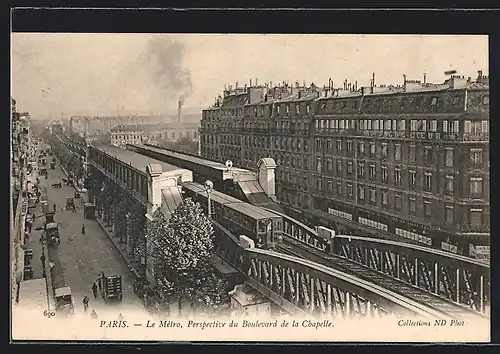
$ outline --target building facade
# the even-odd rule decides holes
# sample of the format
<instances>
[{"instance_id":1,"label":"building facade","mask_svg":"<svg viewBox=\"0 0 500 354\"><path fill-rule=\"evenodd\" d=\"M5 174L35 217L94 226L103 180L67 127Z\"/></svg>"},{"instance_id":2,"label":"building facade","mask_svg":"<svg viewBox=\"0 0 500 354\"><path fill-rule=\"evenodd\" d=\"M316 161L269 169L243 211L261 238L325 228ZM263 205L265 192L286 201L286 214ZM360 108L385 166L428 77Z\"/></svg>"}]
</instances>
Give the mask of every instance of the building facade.
<instances>
[{"instance_id":1,"label":"building facade","mask_svg":"<svg viewBox=\"0 0 500 354\"><path fill-rule=\"evenodd\" d=\"M180 111L177 116L157 115L118 116L74 116L69 119L69 127L70 133L78 134L82 137L89 138L110 133L112 129L118 126L131 125L156 125L171 122L181 121L187 123L199 122L199 115L183 115Z\"/></svg>"},{"instance_id":2,"label":"building facade","mask_svg":"<svg viewBox=\"0 0 500 354\"><path fill-rule=\"evenodd\" d=\"M11 234L11 263L12 298L13 304L17 297L19 284L23 280L25 264L24 263L24 250L23 250L25 223L28 211L28 201L26 197L27 185L27 172L29 163L34 157L34 145L32 140L31 123L31 119L29 113L23 113L17 112L16 101L11 97L11 169L10 173L11 177L11 188L10 192L11 202L11 206L9 212L10 216Z\"/></svg>"},{"instance_id":3,"label":"building facade","mask_svg":"<svg viewBox=\"0 0 500 354\"><path fill-rule=\"evenodd\" d=\"M198 140L199 135L198 131L199 123L182 123L167 123L159 124L137 125L120 125L111 129L111 144L117 146L125 144L140 144L146 142L157 142L162 140L175 141L186 138L192 140Z\"/></svg>"},{"instance_id":4,"label":"building facade","mask_svg":"<svg viewBox=\"0 0 500 354\"><path fill-rule=\"evenodd\" d=\"M200 132L201 152L204 157L221 161L229 159L240 167L255 169L259 157L273 157L278 164L276 175L276 196L293 216L314 223L362 235L374 235L403 240L410 239L419 243L467 255L472 254L471 247L489 245L489 79L479 71L476 81L455 74L441 85L405 79L401 86L376 86L374 77L369 87L361 87L345 82L342 89L333 88L333 82L325 88L285 85L272 88L268 85L237 90L226 90L213 106L203 111Z\"/></svg>"},{"instance_id":5,"label":"building facade","mask_svg":"<svg viewBox=\"0 0 500 354\"><path fill-rule=\"evenodd\" d=\"M162 116L72 116L69 121L69 125L71 132L87 138L109 133L114 128L121 125L137 125L158 124L165 121L166 117Z\"/></svg>"}]
</instances>

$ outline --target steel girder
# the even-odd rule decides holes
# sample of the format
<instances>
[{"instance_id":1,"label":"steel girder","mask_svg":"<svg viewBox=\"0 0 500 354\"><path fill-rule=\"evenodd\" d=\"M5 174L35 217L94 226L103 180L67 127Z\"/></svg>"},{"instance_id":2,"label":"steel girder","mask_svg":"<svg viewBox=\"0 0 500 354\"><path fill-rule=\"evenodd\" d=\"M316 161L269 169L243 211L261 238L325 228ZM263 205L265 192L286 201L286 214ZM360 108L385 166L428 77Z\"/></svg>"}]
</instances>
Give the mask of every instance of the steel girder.
<instances>
[{"instance_id":1,"label":"steel girder","mask_svg":"<svg viewBox=\"0 0 500 354\"><path fill-rule=\"evenodd\" d=\"M380 272L432 293L446 298L469 307L479 312L485 313L490 303L490 278L489 267L474 260L441 251L413 245L402 245L396 242L381 240L372 240L350 236L352 237L340 237L334 241L333 253L369 267Z\"/></svg>"},{"instance_id":2,"label":"steel girder","mask_svg":"<svg viewBox=\"0 0 500 354\"><path fill-rule=\"evenodd\" d=\"M490 266L473 259L443 251L412 244L364 237L344 235L336 235L333 240L328 241L318 236L317 232L293 219L286 217L284 221L284 236L292 238L326 253L334 254L364 265L385 274L427 291L467 306L479 312L486 313L490 304Z\"/></svg>"},{"instance_id":3,"label":"steel girder","mask_svg":"<svg viewBox=\"0 0 500 354\"><path fill-rule=\"evenodd\" d=\"M356 317L393 315L432 316L436 318L444 315L405 297L391 292L369 282L307 260L271 251L252 248L243 249L239 244L237 239L226 229L214 221L216 249L219 255L226 261L242 273L247 276L247 282L257 290L289 312L297 314L306 314L310 316L335 317Z\"/></svg>"}]
</instances>

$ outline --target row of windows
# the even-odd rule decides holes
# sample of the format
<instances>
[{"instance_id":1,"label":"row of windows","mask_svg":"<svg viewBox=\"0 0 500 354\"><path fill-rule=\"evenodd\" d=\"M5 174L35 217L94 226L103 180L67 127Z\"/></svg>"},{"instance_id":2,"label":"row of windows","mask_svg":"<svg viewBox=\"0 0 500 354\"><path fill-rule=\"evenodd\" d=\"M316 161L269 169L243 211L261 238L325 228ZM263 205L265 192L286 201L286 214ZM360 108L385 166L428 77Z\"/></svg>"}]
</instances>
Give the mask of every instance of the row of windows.
<instances>
[{"instance_id":1,"label":"row of windows","mask_svg":"<svg viewBox=\"0 0 500 354\"><path fill-rule=\"evenodd\" d=\"M367 202L376 206L380 200L383 208L390 208L398 212L401 212L403 208L402 201L404 197L402 193L394 193L392 201L390 200L388 191L384 190L379 191L374 188L368 188L368 192L367 194L365 186L358 186L358 200L361 202ZM483 209L475 207L470 207L469 211L470 215L469 222L471 226L478 227L483 225ZM452 225L455 221L453 205L449 204L444 206L444 220L447 225ZM407 196L408 206L408 215L418 215L417 205L418 205L416 196ZM424 198L423 203L423 214L425 218L431 219L433 216L433 212L432 201ZM351 184L347 184L346 192L352 196L353 188ZM342 187L340 183L337 183L338 192L341 192ZM342 213L346 215L336 215L345 218L348 213ZM329 208L329 213L333 209Z\"/></svg>"},{"instance_id":2,"label":"row of windows","mask_svg":"<svg viewBox=\"0 0 500 354\"><path fill-rule=\"evenodd\" d=\"M469 177L469 193L470 197L478 199L483 198L484 182L482 177ZM433 192L433 176L432 172L424 172L423 185L423 190L429 192ZM455 183L454 176L446 175L445 189L445 193L450 196L454 195ZM408 171L408 181L409 189L415 190L417 185L416 171ZM288 174L282 171L279 175L280 179L286 181L290 178L290 182L296 184L296 180L294 175ZM401 170L397 167L394 171L394 185L401 185ZM316 190L323 190L323 180L320 178L316 178ZM332 179L327 179L326 181L327 191L332 191L334 182ZM370 179L375 180L376 170L374 165L370 165ZM337 180L337 194L341 196L343 195L342 182ZM386 183L388 182L387 175L387 168L382 167L382 181ZM352 198L352 184L347 184L347 196ZM307 183L307 179L304 177L304 183Z\"/></svg>"},{"instance_id":3,"label":"row of windows","mask_svg":"<svg viewBox=\"0 0 500 354\"><path fill-rule=\"evenodd\" d=\"M407 187L415 191L419 185L424 191L433 192L437 187L434 172L430 170L420 172L412 169L403 169L399 166L390 166L362 161L357 162L341 159L327 158L324 166L322 158L317 158L314 172L323 176L334 176L352 178L356 176L362 179L385 183L391 183L397 186L402 185L403 178L407 180ZM309 157L305 155L285 155L273 154L278 166L276 173L277 181L287 182L307 187L307 178L297 183L294 174L281 167L287 167L307 171L309 167ZM478 176L471 176L469 186L469 192L472 197L483 198L483 178ZM229 159L237 161L242 158L241 148L227 147L222 146L220 151L222 160ZM444 192L448 195L454 195L455 180L453 175L445 175ZM470 160L473 168L482 163L482 149L471 149ZM243 161L257 162L261 155L260 151L243 150ZM204 156L215 157L219 150L209 149L202 149ZM451 166L452 158L449 156L447 166Z\"/></svg>"},{"instance_id":4,"label":"row of windows","mask_svg":"<svg viewBox=\"0 0 500 354\"><path fill-rule=\"evenodd\" d=\"M356 129L360 131L368 130L391 131L406 131L406 120L402 120L364 119L360 120L350 119L329 119L331 120L322 119L320 120L315 120L315 127L317 131L322 130L331 130ZM433 132L460 133L460 120L455 120L451 121L445 120L410 120L410 132ZM463 132L467 134L471 134L475 135L489 132L489 124L487 120L477 121L466 120L463 124ZM308 129L308 122L275 121L275 127L277 131L285 131L298 129L302 131ZM261 129L270 129L270 124L251 122L244 122L242 126L246 129L260 128ZM238 124L226 122L220 125L221 128L238 128Z\"/></svg>"},{"instance_id":5,"label":"row of windows","mask_svg":"<svg viewBox=\"0 0 500 354\"><path fill-rule=\"evenodd\" d=\"M483 161L483 150L479 148L471 148L469 156L471 165L476 166L482 165ZM423 159L426 164L434 164L436 161L436 153L431 146L424 146L423 151ZM444 155L444 167L453 167L455 161L453 148L445 148ZM408 151L408 161L411 163L416 163L417 149L415 145L410 145ZM393 157L394 161L401 161L401 144L394 144L394 153ZM381 153L383 161L388 155L388 149L386 143L381 143ZM316 157L316 171L320 174L322 169L321 167L324 160L322 157ZM332 170L331 166L333 165L333 157L326 157L327 170ZM375 143L370 143L370 155L375 158ZM364 144L360 142L359 149L359 153L358 157L364 156ZM337 143L337 155L342 151L340 139ZM347 152L352 151L352 144L349 140L347 143Z\"/></svg>"},{"instance_id":6,"label":"row of windows","mask_svg":"<svg viewBox=\"0 0 500 354\"><path fill-rule=\"evenodd\" d=\"M406 196L401 193L389 193L384 190L378 190L374 188L369 188L367 194L365 186L358 186L358 197L361 202L367 202L373 205L377 205L380 200L384 209L390 209L398 213L407 213L408 215L415 216L422 214L424 218L431 220L437 215L442 215L443 221L447 226L451 226L455 224L455 210L453 204L438 205L434 205L430 199L423 198L417 203L417 199L421 197L410 195ZM485 213L481 207L471 206L468 209L468 224L473 227L481 227L490 223L485 218ZM288 192L286 189L278 188L277 192L280 198L298 206L302 206L306 205L303 195L293 192ZM328 213L349 220L353 220L352 214L328 207ZM368 226L385 230L384 223L378 223L372 220L359 218L359 222L364 223ZM406 210L403 210L403 200L405 197L407 202ZM406 234L401 236L412 238L417 235ZM347 185L347 193L352 190L352 186Z\"/></svg>"},{"instance_id":7,"label":"row of windows","mask_svg":"<svg viewBox=\"0 0 500 354\"><path fill-rule=\"evenodd\" d=\"M132 134L122 134L118 135L114 135L111 137L117 140L136 140L141 138L141 136L140 135Z\"/></svg>"},{"instance_id":8,"label":"row of windows","mask_svg":"<svg viewBox=\"0 0 500 354\"><path fill-rule=\"evenodd\" d=\"M140 133L135 132L137 133L123 134L112 134L112 137L119 140L122 139L139 139L144 135ZM198 131L192 131L194 132L189 131L185 132L182 131L178 132L178 137L181 138L185 137L189 138L193 138L196 139L198 135ZM168 138L169 134L172 139L175 139L177 135L177 132L171 130L170 135L168 131L163 133L164 138ZM158 139L161 139L162 135L162 133L152 133L151 136Z\"/></svg>"},{"instance_id":9,"label":"row of windows","mask_svg":"<svg viewBox=\"0 0 500 354\"><path fill-rule=\"evenodd\" d=\"M272 145L270 137L255 137L244 136L243 141L244 146L263 148L271 148L293 152L308 151L308 146L307 139L300 139L275 137ZM401 161L402 157L402 144L391 144L384 142L377 143L373 142L368 142L368 151L366 142L357 142L357 149L358 157L364 157L368 152L371 157L375 157L378 150L382 159L389 158L389 147L391 147L391 158L395 161ZM423 146L423 151L415 144L410 144L407 150L409 163L417 163L417 152L422 152L424 164L435 165L437 155L435 146L431 146L427 145ZM353 154L353 143L351 140L343 141L340 139L336 141L335 150L332 140L326 141L326 153L341 155L344 150L349 154ZM470 163L473 165L481 165L483 162L483 149L472 148L470 151ZM455 160L453 147L445 148L444 155L444 163L445 167L454 167ZM238 145L239 137L223 135L218 141L225 144L228 143ZM316 139L316 152L321 152L324 142L320 139ZM213 136L202 137L203 144L208 140L213 143Z\"/></svg>"}]
</instances>

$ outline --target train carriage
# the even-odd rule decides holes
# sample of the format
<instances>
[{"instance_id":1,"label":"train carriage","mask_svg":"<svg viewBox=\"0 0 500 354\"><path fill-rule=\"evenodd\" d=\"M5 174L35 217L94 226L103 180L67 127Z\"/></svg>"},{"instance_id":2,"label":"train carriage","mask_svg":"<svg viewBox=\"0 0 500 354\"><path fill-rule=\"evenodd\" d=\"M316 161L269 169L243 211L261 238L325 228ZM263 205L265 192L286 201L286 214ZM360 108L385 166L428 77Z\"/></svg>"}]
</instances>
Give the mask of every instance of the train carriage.
<instances>
[{"instance_id":1,"label":"train carriage","mask_svg":"<svg viewBox=\"0 0 500 354\"><path fill-rule=\"evenodd\" d=\"M194 201L200 203L205 214L207 215L207 192L203 186L197 183L193 182L183 183L182 188L183 198L189 197ZM214 219L219 222L221 221L222 210L222 206L228 203L238 203L242 201L214 190L211 190L210 193L212 212L211 214Z\"/></svg>"},{"instance_id":2,"label":"train carriage","mask_svg":"<svg viewBox=\"0 0 500 354\"><path fill-rule=\"evenodd\" d=\"M257 247L272 247L276 241L281 240L282 234L282 218L278 215L230 196L214 190L210 190L210 195L213 219L236 235L247 235L255 241ZM183 198L189 197L200 203L205 213L207 213L207 201L208 197L207 192L203 186L195 182L183 183Z\"/></svg>"},{"instance_id":3,"label":"train carriage","mask_svg":"<svg viewBox=\"0 0 500 354\"><path fill-rule=\"evenodd\" d=\"M244 202L230 203L224 205L224 210L222 218L222 225L238 235L246 235L253 239L256 243L256 247L264 247L268 248L274 246L274 244L281 235L281 217L275 214L263 210L263 209Z\"/></svg>"}]
</instances>

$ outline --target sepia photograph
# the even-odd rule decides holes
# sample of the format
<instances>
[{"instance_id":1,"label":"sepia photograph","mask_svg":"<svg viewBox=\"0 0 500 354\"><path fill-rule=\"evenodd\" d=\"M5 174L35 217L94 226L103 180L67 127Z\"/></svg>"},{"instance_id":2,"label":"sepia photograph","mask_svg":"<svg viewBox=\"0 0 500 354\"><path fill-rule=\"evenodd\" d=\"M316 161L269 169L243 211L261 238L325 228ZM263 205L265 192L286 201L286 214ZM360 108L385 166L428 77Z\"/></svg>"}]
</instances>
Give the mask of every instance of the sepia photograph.
<instances>
[{"instance_id":1,"label":"sepia photograph","mask_svg":"<svg viewBox=\"0 0 500 354\"><path fill-rule=\"evenodd\" d=\"M490 342L491 289L490 265L489 56L487 35L234 34L130 33L12 33L11 38L10 211L11 235L11 339L19 341L83 341L298 342Z\"/></svg>"}]
</instances>

